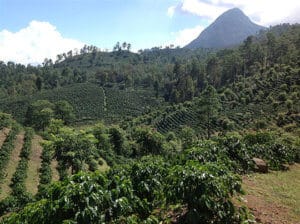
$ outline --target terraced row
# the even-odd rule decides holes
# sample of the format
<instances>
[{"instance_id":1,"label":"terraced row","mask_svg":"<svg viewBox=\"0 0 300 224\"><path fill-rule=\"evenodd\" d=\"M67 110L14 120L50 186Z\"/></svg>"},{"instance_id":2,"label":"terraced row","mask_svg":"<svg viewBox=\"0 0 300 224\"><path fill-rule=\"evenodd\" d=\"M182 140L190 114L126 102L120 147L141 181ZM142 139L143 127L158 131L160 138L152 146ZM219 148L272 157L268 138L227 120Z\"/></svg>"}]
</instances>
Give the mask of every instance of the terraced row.
<instances>
[{"instance_id":1,"label":"terraced row","mask_svg":"<svg viewBox=\"0 0 300 224\"><path fill-rule=\"evenodd\" d=\"M13 118L17 120L19 123L23 123L26 117L26 112L30 104L38 100L48 100L51 102L56 102L60 100L66 100L73 106L77 122L83 122L97 120L104 120L108 122L118 121L126 117L134 117L143 114L151 108L156 108L161 105L162 101L155 98L154 91L150 89L126 90L115 88L103 88L95 84L89 83L81 83L51 90L47 90L36 93L31 96L26 96L12 97L0 100L0 111L13 115Z\"/></svg>"},{"instance_id":2,"label":"terraced row","mask_svg":"<svg viewBox=\"0 0 300 224\"><path fill-rule=\"evenodd\" d=\"M179 130L182 126L186 125L195 127L196 126L197 126L199 122L198 123L197 113L193 110L185 109L187 110L181 110L175 111L158 121L155 125L159 132L165 133L171 130L175 130L175 131Z\"/></svg>"},{"instance_id":3,"label":"terraced row","mask_svg":"<svg viewBox=\"0 0 300 224\"><path fill-rule=\"evenodd\" d=\"M0 131L0 152L3 154L2 150L6 150L9 143L11 150L6 152L7 158L7 162L3 165L2 172L2 180L0 177L0 201L4 199L12 193L12 186L13 182L19 183L20 179L24 179L25 190L33 195L36 194L38 190L40 170L41 168L41 157L43 149L40 144L42 139L39 135L34 135L32 139L27 140L30 148L30 150L24 151L26 146L26 137L27 132L23 131L13 133L14 130L10 128L5 128ZM51 169L53 174L51 179L54 181L58 180L58 173L56 169L56 161L52 161ZM20 163L23 158L27 158L28 162L24 165ZM9 135L16 135L14 137Z\"/></svg>"}]
</instances>

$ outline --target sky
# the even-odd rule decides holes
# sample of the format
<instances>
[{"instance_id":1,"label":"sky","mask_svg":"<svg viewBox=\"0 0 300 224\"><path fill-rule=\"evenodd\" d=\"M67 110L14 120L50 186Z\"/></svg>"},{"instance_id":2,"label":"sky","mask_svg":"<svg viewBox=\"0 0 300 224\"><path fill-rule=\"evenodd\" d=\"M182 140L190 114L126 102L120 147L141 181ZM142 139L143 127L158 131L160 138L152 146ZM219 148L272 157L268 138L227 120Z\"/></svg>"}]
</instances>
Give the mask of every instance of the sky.
<instances>
[{"instance_id":1,"label":"sky","mask_svg":"<svg viewBox=\"0 0 300 224\"><path fill-rule=\"evenodd\" d=\"M294 0L168 0L0 0L0 61L13 61L17 63L28 64L42 63L45 58L57 59L55 55L75 49L79 49L85 45L94 45L101 49L110 51L118 41L131 43L133 51L160 46L164 47L171 45L183 47L198 36L201 32L221 14L227 10L236 7L240 8L254 22L261 25L268 26L286 22L293 23L300 23L300 0Z\"/></svg>"}]
</instances>

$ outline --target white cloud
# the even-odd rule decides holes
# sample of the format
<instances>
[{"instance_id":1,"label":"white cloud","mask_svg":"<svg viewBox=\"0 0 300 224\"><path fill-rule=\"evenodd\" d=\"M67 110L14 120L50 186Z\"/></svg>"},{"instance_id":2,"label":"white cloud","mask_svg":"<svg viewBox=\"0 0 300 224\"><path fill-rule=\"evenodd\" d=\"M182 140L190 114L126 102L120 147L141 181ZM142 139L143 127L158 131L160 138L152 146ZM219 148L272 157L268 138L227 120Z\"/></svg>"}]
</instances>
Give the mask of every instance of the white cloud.
<instances>
[{"instance_id":1,"label":"white cloud","mask_svg":"<svg viewBox=\"0 0 300 224\"><path fill-rule=\"evenodd\" d=\"M209 19L213 19L215 18L222 13L228 9L226 8L221 6L217 6L213 4L207 3L202 1L194 0L183 0L180 6L180 9L184 12L188 12L199 16L208 18Z\"/></svg>"},{"instance_id":2,"label":"white cloud","mask_svg":"<svg viewBox=\"0 0 300 224\"><path fill-rule=\"evenodd\" d=\"M265 0L199 0L181 0L177 5L173 6L173 14L177 12L181 12L190 13L199 16L199 17L206 18L212 21L217 18L220 14L229 9L235 7L239 8L255 22L259 24L267 26L287 22L291 23L300 22L300 0L287 0L283 1Z\"/></svg>"},{"instance_id":3,"label":"white cloud","mask_svg":"<svg viewBox=\"0 0 300 224\"><path fill-rule=\"evenodd\" d=\"M171 18L172 18L175 12L176 8L176 6L170 6L167 11L167 15Z\"/></svg>"},{"instance_id":4,"label":"white cloud","mask_svg":"<svg viewBox=\"0 0 300 224\"><path fill-rule=\"evenodd\" d=\"M56 55L77 48L82 48L85 43L72 39L64 38L57 30L55 26L47 22L33 21L27 27L20 30L14 33L9 31L5 30L0 31L0 60L7 62L8 61L13 61L17 63L27 64L32 63L34 64L43 62L45 58L50 58L54 60L56 59Z\"/></svg>"},{"instance_id":5,"label":"white cloud","mask_svg":"<svg viewBox=\"0 0 300 224\"><path fill-rule=\"evenodd\" d=\"M175 36L174 40L170 41L170 44L166 44L168 45L173 44L175 47L178 46L182 47L186 45L199 36L199 34L203 31L204 27L199 25L198 26L191 28L184 29L179 31L175 33L173 33L174 38Z\"/></svg>"}]
</instances>

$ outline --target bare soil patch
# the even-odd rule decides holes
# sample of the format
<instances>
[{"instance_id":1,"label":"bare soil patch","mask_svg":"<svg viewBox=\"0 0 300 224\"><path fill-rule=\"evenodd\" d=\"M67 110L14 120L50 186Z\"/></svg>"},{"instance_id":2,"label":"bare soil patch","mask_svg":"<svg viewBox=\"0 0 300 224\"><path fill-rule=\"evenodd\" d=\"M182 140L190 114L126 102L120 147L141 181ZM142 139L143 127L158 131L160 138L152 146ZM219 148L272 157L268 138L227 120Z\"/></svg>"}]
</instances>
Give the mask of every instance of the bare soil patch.
<instances>
[{"instance_id":1,"label":"bare soil patch","mask_svg":"<svg viewBox=\"0 0 300 224\"><path fill-rule=\"evenodd\" d=\"M35 135L32 140L32 148L31 153L29 158L28 169L28 173L27 177L25 181L25 184L27 191L33 194L36 194L38 190L39 180L39 171L41 167L41 161L42 161L41 157L42 151L42 147L40 144L41 140L42 142L42 137Z\"/></svg>"}]
</instances>

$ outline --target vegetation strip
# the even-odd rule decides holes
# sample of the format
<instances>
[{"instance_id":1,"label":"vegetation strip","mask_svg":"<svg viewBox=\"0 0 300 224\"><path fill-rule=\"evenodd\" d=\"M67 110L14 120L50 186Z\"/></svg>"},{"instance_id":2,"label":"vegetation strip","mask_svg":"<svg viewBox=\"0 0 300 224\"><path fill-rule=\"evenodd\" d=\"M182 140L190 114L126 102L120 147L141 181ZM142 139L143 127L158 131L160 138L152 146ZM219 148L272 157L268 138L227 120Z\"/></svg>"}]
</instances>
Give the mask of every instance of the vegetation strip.
<instances>
[{"instance_id":1,"label":"vegetation strip","mask_svg":"<svg viewBox=\"0 0 300 224\"><path fill-rule=\"evenodd\" d=\"M39 180L40 178L38 189L39 192L42 192L47 185L51 183L53 176L53 171L51 166L52 158L53 158L52 151L47 148L48 147L43 147L41 154L41 166L39 170L40 171ZM39 142L39 148L41 148L41 140L43 139L40 139Z\"/></svg>"},{"instance_id":2,"label":"vegetation strip","mask_svg":"<svg viewBox=\"0 0 300 224\"><path fill-rule=\"evenodd\" d=\"M0 151L1 149L1 148L6 138L10 131L10 129L5 127L0 131Z\"/></svg>"},{"instance_id":3,"label":"vegetation strip","mask_svg":"<svg viewBox=\"0 0 300 224\"><path fill-rule=\"evenodd\" d=\"M101 87L103 91L103 109L105 113L107 110L107 99L105 91L106 90L102 87Z\"/></svg>"},{"instance_id":4,"label":"vegetation strip","mask_svg":"<svg viewBox=\"0 0 300 224\"><path fill-rule=\"evenodd\" d=\"M17 135L15 140L14 143L14 149L13 149L9 160L7 165L6 172L6 176L3 182L0 186L1 186L1 190L0 199L1 200L8 196L11 192L11 188L10 186L12 182L12 178L13 178L21 159L20 155L21 155L22 148L24 144L24 132L21 132L21 133Z\"/></svg>"},{"instance_id":5,"label":"vegetation strip","mask_svg":"<svg viewBox=\"0 0 300 224\"><path fill-rule=\"evenodd\" d=\"M17 126L13 126L11 131L10 131L1 148L0 153L0 182L2 182L4 177L5 177L5 173L7 164L10 158L11 153L14 148L14 141L19 130Z\"/></svg>"},{"instance_id":6,"label":"vegetation strip","mask_svg":"<svg viewBox=\"0 0 300 224\"><path fill-rule=\"evenodd\" d=\"M1 215L5 212L9 212L15 210L13 209L19 208L23 206L30 201L31 201L32 196L27 193L25 185L25 180L27 176L27 172L28 166L29 155L31 151L31 141L33 134L33 130L30 128L26 128L25 131L25 135L23 144L21 145L20 160L17 164L17 166L15 172L12 177L10 186L12 190L12 193L3 200L0 203L0 215Z\"/></svg>"},{"instance_id":7,"label":"vegetation strip","mask_svg":"<svg viewBox=\"0 0 300 224\"><path fill-rule=\"evenodd\" d=\"M28 172L27 174L28 166L29 156L31 153L31 141L33 134L33 130L29 128L28 127L25 131L24 143L20 155L21 160L19 162L16 171L13 176L12 178L12 182L11 186L12 190L12 195L17 197L20 196L24 195L26 191L25 182L26 177L27 179Z\"/></svg>"}]
</instances>

